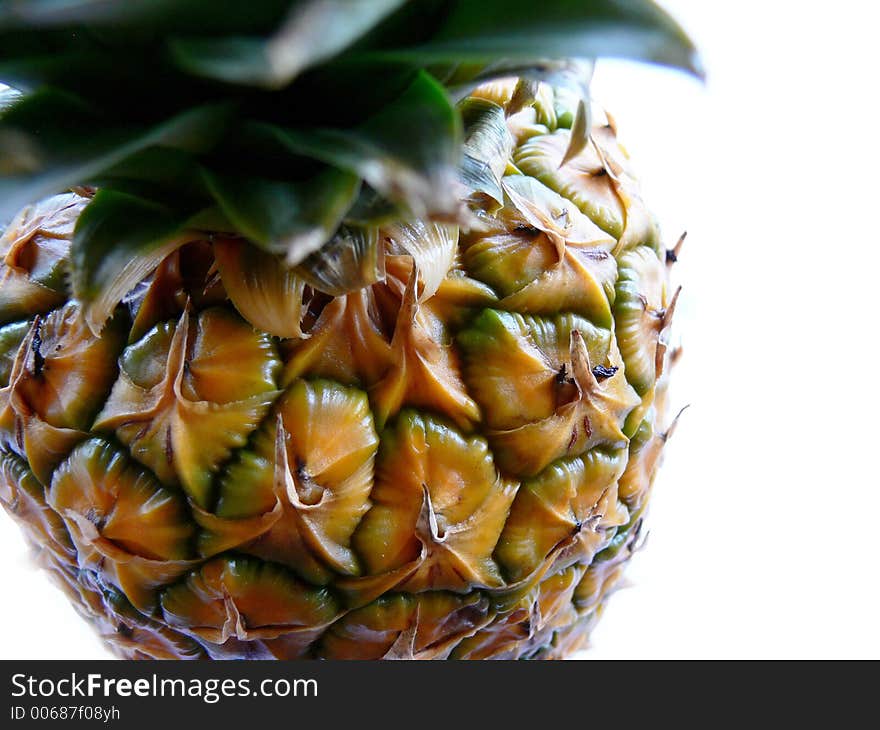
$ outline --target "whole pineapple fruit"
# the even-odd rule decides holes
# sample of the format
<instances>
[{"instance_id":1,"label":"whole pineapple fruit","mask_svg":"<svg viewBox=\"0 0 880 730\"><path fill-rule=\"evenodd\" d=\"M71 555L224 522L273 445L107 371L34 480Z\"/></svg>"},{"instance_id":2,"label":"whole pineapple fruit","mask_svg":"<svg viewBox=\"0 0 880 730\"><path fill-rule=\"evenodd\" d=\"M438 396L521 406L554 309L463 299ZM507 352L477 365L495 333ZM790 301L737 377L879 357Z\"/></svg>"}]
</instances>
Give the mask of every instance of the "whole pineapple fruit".
<instances>
[{"instance_id":1,"label":"whole pineapple fruit","mask_svg":"<svg viewBox=\"0 0 880 730\"><path fill-rule=\"evenodd\" d=\"M544 658L565 656L582 643L638 540L648 492L664 439L663 398L667 332L676 300L666 280L667 254L610 121L590 115L585 59L608 53L692 68L692 48L677 26L648 1L543 2L424 0L265 0L261 2L34 0L0 7L0 77L10 85L0 123L0 216L6 217L0 290L0 498L75 604L121 656L137 658Z\"/></svg>"}]
</instances>

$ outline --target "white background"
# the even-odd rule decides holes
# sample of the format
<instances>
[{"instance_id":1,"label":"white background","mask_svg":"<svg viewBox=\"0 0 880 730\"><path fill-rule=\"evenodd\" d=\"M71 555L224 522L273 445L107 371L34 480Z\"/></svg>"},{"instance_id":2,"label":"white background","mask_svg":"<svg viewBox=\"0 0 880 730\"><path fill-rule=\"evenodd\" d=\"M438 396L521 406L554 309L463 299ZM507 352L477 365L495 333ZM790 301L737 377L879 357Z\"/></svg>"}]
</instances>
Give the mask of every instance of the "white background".
<instances>
[{"instance_id":1,"label":"white background","mask_svg":"<svg viewBox=\"0 0 880 730\"><path fill-rule=\"evenodd\" d=\"M877 87L880 56L871 4L852 0L834 2L665 0L666 5L700 45L709 79L705 87L674 73L617 63L601 64L593 95L611 110L644 181L644 195L660 217L670 243L685 229L690 233L676 274L684 288L676 323L686 354L675 374L673 402L690 405L672 442L654 494L648 544L628 570L630 586L613 597L586 658L880 658L877 519L880 515L880 484L873 461L880 454L878 337L880 241L880 116ZM7 518L0 521L2 658L100 658L107 654L45 576L32 568L17 529Z\"/></svg>"}]
</instances>

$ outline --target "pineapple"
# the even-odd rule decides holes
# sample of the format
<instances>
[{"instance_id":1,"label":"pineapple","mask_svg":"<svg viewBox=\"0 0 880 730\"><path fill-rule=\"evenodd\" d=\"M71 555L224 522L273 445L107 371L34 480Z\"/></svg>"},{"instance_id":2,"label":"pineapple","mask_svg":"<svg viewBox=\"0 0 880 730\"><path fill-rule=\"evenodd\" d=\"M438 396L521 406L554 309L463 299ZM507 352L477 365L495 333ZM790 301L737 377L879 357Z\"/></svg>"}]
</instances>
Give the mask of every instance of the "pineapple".
<instances>
[{"instance_id":1,"label":"pineapple","mask_svg":"<svg viewBox=\"0 0 880 730\"><path fill-rule=\"evenodd\" d=\"M6 216L0 294L0 499L72 602L119 655L130 658L557 658L582 645L639 540L649 490L668 428L664 415L668 331L677 299L666 273L676 254L665 250L611 120L590 108L587 59L607 53L694 69L693 48L675 24L649 1L543 2L538 17L526 2L268 0L245 4L201 0L128 2L31 0L0 8L0 77L10 85L0 123L0 217Z\"/></svg>"}]
</instances>

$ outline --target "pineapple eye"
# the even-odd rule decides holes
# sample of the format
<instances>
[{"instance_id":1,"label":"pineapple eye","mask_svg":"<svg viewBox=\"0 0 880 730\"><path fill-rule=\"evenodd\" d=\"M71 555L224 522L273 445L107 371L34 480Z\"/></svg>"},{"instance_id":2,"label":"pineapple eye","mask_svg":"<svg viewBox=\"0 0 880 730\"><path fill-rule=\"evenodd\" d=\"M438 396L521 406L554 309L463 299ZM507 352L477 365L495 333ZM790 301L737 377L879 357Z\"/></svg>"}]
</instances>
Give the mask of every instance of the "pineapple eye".
<instances>
[{"instance_id":1,"label":"pineapple eye","mask_svg":"<svg viewBox=\"0 0 880 730\"><path fill-rule=\"evenodd\" d=\"M63 305L67 299L66 280L69 263L70 240L77 217L89 200L73 193L55 196L23 210L8 226L0 239L0 323L8 323L37 314L42 314Z\"/></svg>"},{"instance_id":2,"label":"pineapple eye","mask_svg":"<svg viewBox=\"0 0 880 730\"><path fill-rule=\"evenodd\" d=\"M80 567L94 571L121 590L132 604L141 610L148 610L155 605L154 588L186 571L192 566L191 543L194 531L185 503L180 494L162 487L155 479L144 474L126 454L107 442L92 438L80 444L56 470L47 494L47 503L63 518L76 549Z\"/></svg>"},{"instance_id":3,"label":"pineapple eye","mask_svg":"<svg viewBox=\"0 0 880 730\"><path fill-rule=\"evenodd\" d=\"M235 448L240 448L261 421L278 394L274 380L280 364L270 336L256 333L249 324L223 308L212 308L192 317L186 309L178 322L160 323L139 341L128 347L120 360L121 373L93 428L115 434L141 463L150 468L164 485L180 485L202 508L212 500L214 474Z\"/></svg>"},{"instance_id":4,"label":"pineapple eye","mask_svg":"<svg viewBox=\"0 0 880 730\"><path fill-rule=\"evenodd\" d=\"M614 308L615 323L620 350L626 367L626 378L642 396L652 388L657 376L656 367L656 351L665 322L665 309L669 301L667 293L665 266L652 248L640 247L624 254L620 261L620 271Z\"/></svg>"},{"instance_id":5,"label":"pineapple eye","mask_svg":"<svg viewBox=\"0 0 880 730\"><path fill-rule=\"evenodd\" d=\"M272 418L255 434L250 446L237 454L221 477L216 516L202 515L205 531L200 540L202 552L209 555L231 548L287 565L299 575L315 584L328 583L334 573L356 577L362 573L360 562L351 547L351 537L368 508L373 481L373 461L379 443L366 393L325 380L297 381L278 399Z\"/></svg>"},{"instance_id":6,"label":"pineapple eye","mask_svg":"<svg viewBox=\"0 0 880 730\"><path fill-rule=\"evenodd\" d=\"M46 496L44 487L29 468L27 462L14 454L6 451L0 451L0 502L22 527L34 545L38 545L60 564L68 564L76 559L76 548L72 542L65 523L60 515L46 503Z\"/></svg>"},{"instance_id":7,"label":"pineapple eye","mask_svg":"<svg viewBox=\"0 0 880 730\"><path fill-rule=\"evenodd\" d=\"M616 239L620 238L624 229L625 209L615 190L612 180L606 175L602 160L590 145L574 159L563 166L559 167L570 141L570 130L562 129L553 133L532 137L516 150L513 160L522 172L535 178L573 203L601 229Z\"/></svg>"},{"instance_id":8,"label":"pineapple eye","mask_svg":"<svg viewBox=\"0 0 880 730\"><path fill-rule=\"evenodd\" d=\"M495 552L509 582L514 583L524 579L547 560L554 550L572 550L588 565L594 555L608 545L617 528L629 520L628 510L618 501L616 482L626 465L626 452L622 450L611 451L597 448L578 458L557 463L538 475L523 482Z\"/></svg>"},{"instance_id":9,"label":"pineapple eye","mask_svg":"<svg viewBox=\"0 0 880 730\"><path fill-rule=\"evenodd\" d=\"M223 644L231 638L242 641L263 640L269 652L264 658L270 658L274 639L288 632L298 633L300 651L305 651L309 645L339 613L339 607L328 590L309 587L282 568L255 559L239 558L218 558L204 564L201 568L191 573L181 582L165 590L161 597L161 609L164 619L170 626L183 628L195 635L215 644ZM290 643L280 640L279 650L291 651Z\"/></svg>"},{"instance_id":10,"label":"pineapple eye","mask_svg":"<svg viewBox=\"0 0 880 730\"><path fill-rule=\"evenodd\" d=\"M409 577L401 584L404 590L419 591L432 587L460 591L469 583L496 588L501 585L498 569L491 556L517 487L515 482L502 478L496 470L486 442L480 438L465 438L443 421L406 411L384 432L376 467L376 483L371 494L372 507L364 517L353 537L353 544L370 575L404 571Z\"/></svg>"}]
</instances>

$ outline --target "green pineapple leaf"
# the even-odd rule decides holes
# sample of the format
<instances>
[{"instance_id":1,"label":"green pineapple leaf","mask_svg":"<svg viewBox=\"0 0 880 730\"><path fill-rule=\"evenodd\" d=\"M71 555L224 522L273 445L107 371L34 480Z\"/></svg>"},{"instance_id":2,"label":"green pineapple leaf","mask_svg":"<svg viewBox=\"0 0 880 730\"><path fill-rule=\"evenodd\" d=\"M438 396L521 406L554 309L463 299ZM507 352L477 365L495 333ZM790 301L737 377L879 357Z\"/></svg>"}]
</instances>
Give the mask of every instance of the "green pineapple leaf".
<instances>
[{"instance_id":1,"label":"green pineapple leaf","mask_svg":"<svg viewBox=\"0 0 880 730\"><path fill-rule=\"evenodd\" d=\"M266 129L292 152L340 167L360 176L373 188L389 198L404 204L418 217L431 212L447 212L455 205L455 195L449 184L453 179L460 136L460 120L441 85L423 71L417 73L414 79L398 97L353 129L284 129L273 127Z\"/></svg>"},{"instance_id":2,"label":"green pineapple leaf","mask_svg":"<svg viewBox=\"0 0 880 730\"><path fill-rule=\"evenodd\" d=\"M205 180L221 211L236 228L258 246L273 253L286 254L289 265L295 265L322 246L330 239L358 194L360 181L357 176L336 168L329 167L311 179L300 182L290 182L261 178L251 178L205 171Z\"/></svg>"},{"instance_id":3,"label":"green pineapple leaf","mask_svg":"<svg viewBox=\"0 0 880 730\"><path fill-rule=\"evenodd\" d=\"M26 2L8 2L0 6L0 27L42 27L72 23L119 22L135 18L142 19L151 7L158 4L153 0L128 0L122 3L109 0L30 0Z\"/></svg>"},{"instance_id":4,"label":"green pineapple leaf","mask_svg":"<svg viewBox=\"0 0 880 730\"><path fill-rule=\"evenodd\" d=\"M184 150L160 146L152 146L130 156L120 163L109 168L96 177L94 183L101 188L109 188L154 200L168 202L176 207L188 205L194 208L209 204L211 199L200 173L199 163L192 154Z\"/></svg>"},{"instance_id":5,"label":"green pineapple leaf","mask_svg":"<svg viewBox=\"0 0 880 730\"><path fill-rule=\"evenodd\" d=\"M98 191L78 219L71 245L72 279L73 295L83 303L88 324L94 332L99 332L117 305L134 286L148 276L163 259L186 241L185 229L189 214L149 200L126 193L106 189Z\"/></svg>"},{"instance_id":6,"label":"green pineapple leaf","mask_svg":"<svg viewBox=\"0 0 880 730\"><path fill-rule=\"evenodd\" d=\"M255 32L275 26L281 21L291 4L291 0L255 0L246 3L239 0L19 0L0 4L0 28L47 28L86 24L93 27L136 28L162 31L169 30L182 30L206 33Z\"/></svg>"},{"instance_id":7,"label":"green pineapple leaf","mask_svg":"<svg viewBox=\"0 0 880 730\"><path fill-rule=\"evenodd\" d=\"M5 109L0 117L0 170L0 220L8 218L24 205L72 186L89 184L103 172L141 151L154 146L165 146L188 150L198 150L209 145L227 121L229 108L226 104L195 107L154 126L108 126L100 113L73 95L49 88L26 95Z\"/></svg>"},{"instance_id":8,"label":"green pineapple leaf","mask_svg":"<svg viewBox=\"0 0 880 730\"><path fill-rule=\"evenodd\" d=\"M614 57L645 61L676 67L701 75L701 70L693 44L671 17L650 0L561 0L544 2L537 8L533 0L451 0L441 4L445 12L432 19L439 22L429 39L412 44L383 50L380 54L387 58L425 64L436 63L477 63L504 60Z\"/></svg>"},{"instance_id":9,"label":"green pineapple leaf","mask_svg":"<svg viewBox=\"0 0 880 730\"><path fill-rule=\"evenodd\" d=\"M312 0L308 2L295 3L283 24L269 37L228 36L217 38L185 38L172 40L170 46L176 62L190 73L225 82L277 89L286 85L301 72L340 53L405 1L403 0Z\"/></svg>"}]
</instances>

